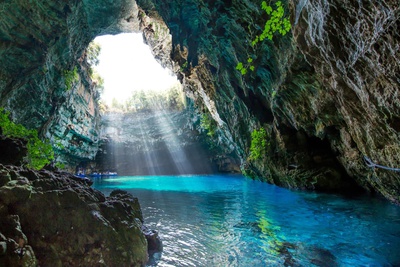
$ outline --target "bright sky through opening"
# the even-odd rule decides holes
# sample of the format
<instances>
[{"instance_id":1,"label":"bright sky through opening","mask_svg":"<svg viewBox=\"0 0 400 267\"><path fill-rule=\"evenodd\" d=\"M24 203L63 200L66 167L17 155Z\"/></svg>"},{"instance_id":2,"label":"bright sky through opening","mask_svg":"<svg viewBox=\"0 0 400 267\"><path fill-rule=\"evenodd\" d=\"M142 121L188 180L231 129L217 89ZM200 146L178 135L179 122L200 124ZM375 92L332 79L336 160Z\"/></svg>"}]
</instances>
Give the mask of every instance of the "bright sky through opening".
<instances>
[{"instance_id":1,"label":"bright sky through opening","mask_svg":"<svg viewBox=\"0 0 400 267\"><path fill-rule=\"evenodd\" d=\"M101 96L102 101L111 106L113 97L121 103L128 99L132 92L136 90L164 90L168 89L178 82L176 76L172 76L169 70L162 67L154 58L148 46L143 41L142 34L124 33L126 34L100 36L95 39L95 42L99 43L101 47L101 52L99 56L100 64L95 67L104 80L104 91Z\"/></svg>"}]
</instances>

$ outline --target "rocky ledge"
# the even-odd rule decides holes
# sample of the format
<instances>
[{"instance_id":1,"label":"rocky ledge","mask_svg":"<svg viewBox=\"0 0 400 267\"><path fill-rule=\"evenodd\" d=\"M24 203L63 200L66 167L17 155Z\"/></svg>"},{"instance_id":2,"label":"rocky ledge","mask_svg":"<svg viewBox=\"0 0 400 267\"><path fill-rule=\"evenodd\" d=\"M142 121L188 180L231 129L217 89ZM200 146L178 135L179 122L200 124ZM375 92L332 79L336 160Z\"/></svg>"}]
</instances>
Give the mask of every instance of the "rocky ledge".
<instances>
[{"instance_id":1,"label":"rocky ledge","mask_svg":"<svg viewBox=\"0 0 400 267\"><path fill-rule=\"evenodd\" d=\"M148 229L143 225L143 219L138 199L124 191L119 190L113 191L107 198L100 192L90 187L90 180L80 179L71 174L47 170L35 171L19 166L0 164L0 219L0 266L144 266L148 260L148 246L152 253L160 246L160 242L155 232ZM17 141L13 142L3 137L0 142L16 146L23 144ZM16 147L15 151L24 151Z\"/></svg>"}]
</instances>

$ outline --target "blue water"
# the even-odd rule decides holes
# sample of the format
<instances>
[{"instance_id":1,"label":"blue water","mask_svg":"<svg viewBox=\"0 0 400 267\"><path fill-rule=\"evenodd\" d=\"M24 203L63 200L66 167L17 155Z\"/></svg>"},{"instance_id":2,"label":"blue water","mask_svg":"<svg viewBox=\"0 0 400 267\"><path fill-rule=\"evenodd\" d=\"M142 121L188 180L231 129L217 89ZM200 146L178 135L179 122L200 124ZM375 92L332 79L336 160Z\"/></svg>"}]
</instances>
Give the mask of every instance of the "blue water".
<instances>
[{"instance_id":1,"label":"blue water","mask_svg":"<svg viewBox=\"0 0 400 267\"><path fill-rule=\"evenodd\" d=\"M126 190L139 198L146 224L151 228L158 230L164 246L163 253L156 266L222 266L230 266L250 267L267 266L400 266L400 208L381 199L373 199L365 197L346 198L335 195L291 191L242 177L230 175L211 175L209 176L163 176L121 177L106 179L95 179L93 186L108 195L114 188Z\"/></svg>"}]
</instances>

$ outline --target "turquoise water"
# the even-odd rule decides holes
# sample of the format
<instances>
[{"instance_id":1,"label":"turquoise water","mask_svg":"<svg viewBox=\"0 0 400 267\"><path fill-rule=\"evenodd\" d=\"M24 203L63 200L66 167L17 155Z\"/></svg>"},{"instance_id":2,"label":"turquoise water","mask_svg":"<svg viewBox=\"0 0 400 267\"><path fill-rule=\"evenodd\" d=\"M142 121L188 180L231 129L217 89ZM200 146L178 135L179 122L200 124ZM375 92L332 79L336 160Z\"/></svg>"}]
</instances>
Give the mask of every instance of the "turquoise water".
<instances>
[{"instance_id":1,"label":"turquoise water","mask_svg":"<svg viewBox=\"0 0 400 267\"><path fill-rule=\"evenodd\" d=\"M291 191L235 175L211 176L157 176L119 177L107 179L95 179L93 187L99 189L107 195L114 189L126 190L139 198L146 224L151 228L158 230L164 246L161 257L155 266L223 266L257 267L263 266L400 266L400 208L384 200L362 197L346 198L342 196Z\"/></svg>"}]
</instances>

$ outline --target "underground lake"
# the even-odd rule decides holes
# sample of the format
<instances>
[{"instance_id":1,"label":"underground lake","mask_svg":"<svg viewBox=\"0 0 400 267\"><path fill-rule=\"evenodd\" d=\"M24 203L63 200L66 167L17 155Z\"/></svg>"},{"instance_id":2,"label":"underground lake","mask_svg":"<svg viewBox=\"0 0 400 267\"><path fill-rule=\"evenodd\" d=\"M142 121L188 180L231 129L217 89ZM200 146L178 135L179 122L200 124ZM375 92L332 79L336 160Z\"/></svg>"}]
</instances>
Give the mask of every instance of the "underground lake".
<instances>
[{"instance_id":1,"label":"underground lake","mask_svg":"<svg viewBox=\"0 0 400 267\"><path fill-rule=\"evenodd\" d=\"M145 222L149 227L158 231L163 244L162 255L155 255L153 261L147 266L251 266L255 267L272 266L400 266L400 208L382 199L360 196L347 197L339 195L297 191L292 191L257 181L238 175L183 175L179 176L126 176L94 179L93 187L108 195L112 190L119 189L125 190L139 198Z\"/></svg>"},{"instance_id":2,"label":"underground lake","mask_svg":"<svg viewBox=\"0 0 400 267\"><path fill-rule=\"evenodd\" d=\"M101 0L0 0L0 267L28 266L175 267L193 266L198 267L400 267L400 0L370 1L310 0L231 1ZM162 250L153 249L161 242Z\"/></svg>"}]
</instances>

